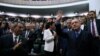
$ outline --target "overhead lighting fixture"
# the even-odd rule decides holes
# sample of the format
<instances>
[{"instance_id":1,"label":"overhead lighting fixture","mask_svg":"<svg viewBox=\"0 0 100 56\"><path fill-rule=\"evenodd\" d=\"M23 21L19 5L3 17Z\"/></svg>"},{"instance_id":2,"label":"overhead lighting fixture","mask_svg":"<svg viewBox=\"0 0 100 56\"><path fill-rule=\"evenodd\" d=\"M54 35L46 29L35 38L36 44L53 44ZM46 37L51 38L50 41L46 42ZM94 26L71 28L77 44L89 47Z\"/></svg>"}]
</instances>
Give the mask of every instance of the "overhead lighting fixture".
<instances>
[{"instance_id":1,"label":"overhead lighting fixture","mask_svg":"<svg viewBox=\"0 0 100 56\"><path fill-rule=\"evenodd\" d=\"M48 19L51 18L52 18L52 16L46 15L47 16L43 16L43 17Z\"/></svg>"},{"instance_id":2,"label":"overhead lighting fixture","mask_svg":"<svg viewBox=\"0 0 100 56\"><path fill-rule=\"evenodd\" d=\"M6 15L15 17L18 16L17 14L13 13L6 13Z\"/></svg>"},{"instance_id":3,"label":"overhead lighting fixture","mask_svg":"<svg viewBox=\"0 0 100 56\"><path fill-rule=\"evenodd\" d=\"M81 16L89 14L87 13L89 12L85 12L80 14Z\"/></svg>"},{"instance_id":4,"label":"overhead lighting fixture","mask_svg":"<svg viewBox=\"0 0 100 56\"><path fill-rule=\"evenodd\" d=\"M68 14L66 16L68 17L72 17L77 15L73 13Z\"/></svg>"},{"instance_id":5,"label":"overhead lighting fixture","mask_svg":"<svg viewBox=\"0 0 100 56\"><path fill-rule=\"evenodd\" d=\"M32 18L36 18L37 19L42 17L39 15L31 15Z\"/></svg>"},{"instance_id":6,"label":"overhead lighting fixture","mask_svg":"<svg viewBox=\"0 0 100 56\"><path fill-rule=\"evenodd\" d=\"M0 15L4 15L5 13L4 12L0 12Z\"/></svg>"},{"instance_id":7,"label":"overhead lighting fixture","mask_svg":"<svg viewBox=\"0 0 100 56\"><path fill-rule=\"evenodd\" d=\"M29 15L25 14L20 14L17 16L24 17L29 17Z\"/></svg>"}]
</instances>

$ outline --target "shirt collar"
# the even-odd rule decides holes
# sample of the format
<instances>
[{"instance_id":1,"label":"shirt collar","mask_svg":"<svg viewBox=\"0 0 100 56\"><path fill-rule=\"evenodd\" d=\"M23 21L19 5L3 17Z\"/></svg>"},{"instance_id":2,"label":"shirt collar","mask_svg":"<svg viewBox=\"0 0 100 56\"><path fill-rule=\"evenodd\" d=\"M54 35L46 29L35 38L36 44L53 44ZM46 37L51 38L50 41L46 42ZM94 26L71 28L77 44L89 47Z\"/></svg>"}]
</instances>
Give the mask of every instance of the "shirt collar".
<instances>
[{"instance_id":1,"label":"shirt collar","mask_svg":"<svg viewBox=\"0 0 100 56\"><path fill-rule=\"evenodd\" d=\"M16 36L15 33L13 33L13 37L20 37L18 36L20 35Z\"/></svg>"},{"instance_id":2,"label":"shirt collar","mask_svg":"<svg viewBox=\"0 0 100 56\"><path fill-rule=\"evenodd\" d=\"M78 32L79 35L81 32L81 28Z\"/></svg>"},{"instance_id":3,"label":"shirt collar","mask_svg":"<svg viewBox=\"0 0 100 56\"><path fill-rule=\"evenodd\" d=\"M81 33L82 29L78 30L80 31L74 31L77 32L79 35Z\"/></svg>"}]
</instances>

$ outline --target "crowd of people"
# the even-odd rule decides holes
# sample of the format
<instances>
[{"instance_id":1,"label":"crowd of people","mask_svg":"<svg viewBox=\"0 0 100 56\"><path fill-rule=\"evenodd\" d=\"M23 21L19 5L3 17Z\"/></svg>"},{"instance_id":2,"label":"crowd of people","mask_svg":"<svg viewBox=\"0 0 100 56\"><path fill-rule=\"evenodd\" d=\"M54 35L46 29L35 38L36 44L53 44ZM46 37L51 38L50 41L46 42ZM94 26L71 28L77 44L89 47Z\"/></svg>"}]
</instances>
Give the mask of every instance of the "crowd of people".
<instances>
[{"instance_id":1,"label":"crowd of people","mask_svg":"<svg viewBox=\"0 0 100 56\"><path fill-rule=\"evenodd\" d=\"M99 31L100 25L100 21L96 16L96 12L94 11L89 11L87 15L85 16L76 16L68 18L62 18L63 15L62 14L58 14L56 18L45 19L34 21L36 20L27 20L22 21L18 19L14 21L15 20L6 20L5 22L4 18L0 17L0 56L30 56L35 53L38 56L100 56L100 29ZM10 19L12 19L11 17Z\"/></svg>"}]
</instances>

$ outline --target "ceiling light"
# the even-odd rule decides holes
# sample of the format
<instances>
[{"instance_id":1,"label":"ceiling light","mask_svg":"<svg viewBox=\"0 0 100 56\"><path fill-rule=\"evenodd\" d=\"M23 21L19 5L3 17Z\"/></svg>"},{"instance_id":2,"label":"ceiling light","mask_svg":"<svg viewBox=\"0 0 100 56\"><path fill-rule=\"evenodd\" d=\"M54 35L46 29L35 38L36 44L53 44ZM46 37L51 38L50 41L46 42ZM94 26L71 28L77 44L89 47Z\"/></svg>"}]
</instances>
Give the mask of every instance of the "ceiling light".
<instances>
[{"instance_id":1,"label":"ceiling light","mask_svg":"<svg viewBox=\"0 0 100 56\"><path fill-rule=\"evenodd\" d=\"M65 16L72 17L77 15L73 13L72 13L68 14Z\"/></svg>"},{"instance_id":2,"label":"ceiling light","mask_svg":"<svg viewBox=\"0 0 100 56\"><path fill-rule=\"evenodd\" d=\"M30 16L37 19L42 17L39 15L32 15Z\"/></svg>"},{"instance_id":3,"label":"ceiling light","mask_svg":"<svg viewBox=\"0 0 100 56\"><path fill-rule=\"evenodd\" d=\"M29 15L25 14L19 14L20 17L29 17Z\"/></svg>"},{"instance_id":4,"label":"ceiling light","mask_svg":"<svg viewBox=\"0 0 100 56\"><path fill-rule=\"evenodd\" d=\"M5 13L4 12L0 12L0 15L4 15Z\"/></svg>"},{"instance_id":5,"label":"ceiling light","mask_svg":"<svg viewBox=\"0 0 100 56\"><path fill-rule=\"evenodd\" d=\"M15 17L18 16L17 14L13 13L6 13L6 15Z\"/></svg>"},{"instance_id":6,"label":"ceiling light","mask_svg":"<svg viewBox=\"0 0 100 56\"><path fill-rule=\"evenodd\" d=\"M49 19L47 18L52 18L52 16L51 16L45 15L47 16L43 16L43 17Z\"/></svg>"}]
</instances>

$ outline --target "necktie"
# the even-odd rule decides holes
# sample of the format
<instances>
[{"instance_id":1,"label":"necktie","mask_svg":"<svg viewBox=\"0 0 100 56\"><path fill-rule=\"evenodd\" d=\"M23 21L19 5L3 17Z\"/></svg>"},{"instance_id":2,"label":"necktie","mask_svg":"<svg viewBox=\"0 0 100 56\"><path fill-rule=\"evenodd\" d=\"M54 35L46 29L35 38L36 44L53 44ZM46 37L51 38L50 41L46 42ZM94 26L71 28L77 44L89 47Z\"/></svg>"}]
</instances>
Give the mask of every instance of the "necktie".
<instances>
[{"instance_id":1,"label":"necktie","mask_svg":"<svg viewBox=\"0 0 100 56\"><path fill-rule=\"evenodd\" d=\"M92 35L95 36L95 28L93 20L92 21Z\"/></svg>"},{"instance_id":2,"label":"necktie","mask_svg":"<svg viewBox=\"0 0 100 56\"><path fill-rule=\"evenodd\" d=\"M29 32L30 31L26 31L25 38L28 38Z\"/></svg>"},{"instance_id":3,"label":"necktie","mask_svg":"<svg viewBox=\"0 0 100 56\"><path fill-rule=\"evenodd\" d=\"M95 18L94 20L91 20L91 32L93 36L99 36L96 23L96 22Z\"/></svg>"},{"instance_id":4,"label":"necktie","mask_svg":"<svg viewBox=\"0 0 100 56\"><path fill-rule=\"evenodd\" d=\"M75 32L76 36L77 39L78 36L78 32Z\"/></svg>"},{"instance_id":5,"label":"necktie","mask_svg":"<svg viewBox=\"0 0 100 56\"><path fill-rule=\"evenodd\" d=\"M17 37L15 37L15 44L17 44Z\"/></svg>"},{"instance_id":6,"label":"necktie","mask_svg":"<svg viewBox=\"0 0 100 56\"><path fill-rule=\"evenodd\" d=\"M77 39L78 35L78 32L74 31L74 36L73 34L74 39Z\"/></svg>"}]
</instances>

